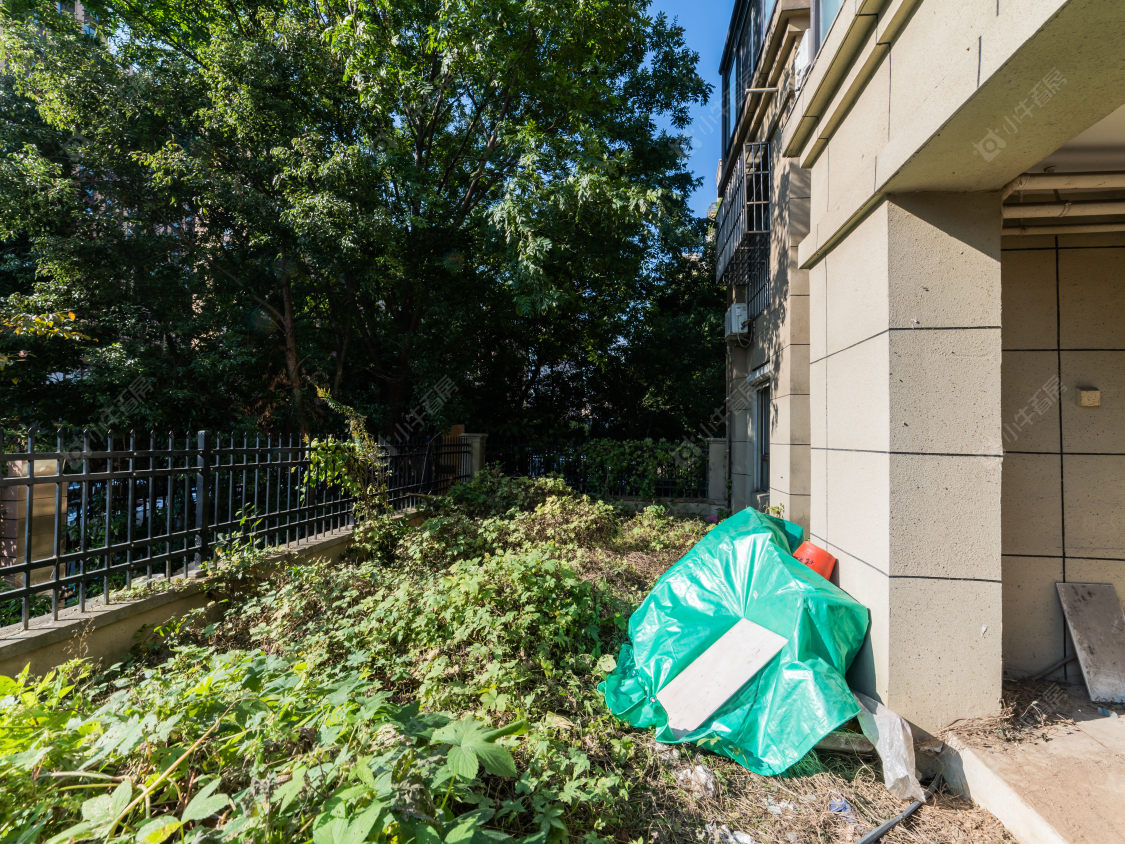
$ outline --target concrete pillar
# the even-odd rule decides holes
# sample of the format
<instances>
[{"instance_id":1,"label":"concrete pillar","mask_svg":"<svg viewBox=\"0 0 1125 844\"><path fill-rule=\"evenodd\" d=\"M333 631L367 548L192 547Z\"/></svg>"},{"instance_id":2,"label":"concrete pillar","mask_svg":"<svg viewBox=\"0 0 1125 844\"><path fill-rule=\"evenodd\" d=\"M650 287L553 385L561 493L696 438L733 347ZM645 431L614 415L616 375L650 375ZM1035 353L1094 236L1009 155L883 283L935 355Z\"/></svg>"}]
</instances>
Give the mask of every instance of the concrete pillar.
<instances>
[{"instance_id":1,"label":"concrete pillar","mask_svg":"<svg viewBox=\"0 0 1125 844\"><path fill-rule=\"evenodd\" d=\"M728 444L726 438L708 438L706 441L708 445L708 502L712 507L725 509L729 508L728 475Z\"/></svg>"},{"instance_id":2,"label":"concrete pillar","mask_svg":"<svg viewBox=\"0 0 1125 844\"><path fill-rule=\"evenodd\" d=\"M772 266L770 335L767 339L771 361L770 466L768 505L783 508L784 517L808 530L810 526L809 352L809 290L808 271L800 267L797 245L808 233L809 199L809 171L798 167L793 160L779 157L775 165L775 196L786 196L786 201L777 203L774 213L771 253Z\"/></svg>"},{"instance_id":3,"label":"concrete pillar","mask_svg":"<svg viewBox=\"0 0 1125 844\"><path fill-rule=\"evenodd\" d=\"M882 203L810 271L811 347L812 535L839 557L839 585L872 610L871 638L852 671L852 681L922 727L935 731L955 720L997 710L1001 691L1001 607L1000 202L997 194L934 194L899 195Z\"/></svg>"},{"instance_id":4,"label":"concrete pillar","mask_svg":"<svg viewBox=\"0 0 1125 844\"><path fill-rule=\"evenodd\" d=\"M485 447L488 434L460 434L460 441L469 445L470 474L474 476L485 467Z\"/></svg>"},{"instance_id":5,"label":"concrete pillar","mask_svg":"<svg viewBox=\"0 0 1125 844\"><path fill-rule=\"evenodd\" d=\"M750 436L750 417L745 380L757 349L747 349L728 343L728 374L726 408L728 414L730 482L730 509L736 513L750 506L750 494L753 483L752 472L752 450Z\"/></svg>"}]
</instances>

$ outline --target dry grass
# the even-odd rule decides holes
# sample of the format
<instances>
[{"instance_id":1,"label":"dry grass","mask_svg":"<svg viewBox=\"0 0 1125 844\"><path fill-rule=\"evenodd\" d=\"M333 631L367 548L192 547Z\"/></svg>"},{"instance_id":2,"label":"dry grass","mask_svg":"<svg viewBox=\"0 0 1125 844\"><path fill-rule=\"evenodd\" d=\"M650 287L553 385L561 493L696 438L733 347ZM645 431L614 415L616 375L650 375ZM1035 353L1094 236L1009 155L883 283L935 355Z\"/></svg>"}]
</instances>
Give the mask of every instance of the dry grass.
<instances>
[{"instance_id":1,"label":"dry grass","mask_svg":"<svg viewBox=\"0 0 1125 844\"><path fill-rule=\"evenodd\" d=\"M730 760L707 754L689 746L677 746L674 752L655 743L647 769L638 772L646 786L638 801L638 812L649 819L646 841L652 844L676 844L683 841L723 841L718 828L749 834L757 844L810 844L814 842L854 843L875 827L899 814L909 804L892 797L884 786L878 763L856 756L811 754L786 776L769 778L753 774ZM888 844L1004 844L1014 841L995 818L942 788L929 803L884 838ZM702 763L714 772L719 788L714 798L693 793L677 782L676 774ZM852 810L850 818L829 808L834 801L846 801ZM709 825L712 830L710 837L697 831Z\"/></svg>"},{"instance_id":2,"label":"dry grass","mask_svg":"<svg viewBox=\"0 0 1125 844\"><path fill-rule=\"evenodd\" d=\"M1002 707L997 715L957 722L945 730L942 737L954 735L966 743L982 747L992 747L1041 740L1051 731L1076 727L1072 714L1081 706L1090 702L1072 694L1064 687L1050 681L1005 680Z\"/></svg>"}]
</instances>

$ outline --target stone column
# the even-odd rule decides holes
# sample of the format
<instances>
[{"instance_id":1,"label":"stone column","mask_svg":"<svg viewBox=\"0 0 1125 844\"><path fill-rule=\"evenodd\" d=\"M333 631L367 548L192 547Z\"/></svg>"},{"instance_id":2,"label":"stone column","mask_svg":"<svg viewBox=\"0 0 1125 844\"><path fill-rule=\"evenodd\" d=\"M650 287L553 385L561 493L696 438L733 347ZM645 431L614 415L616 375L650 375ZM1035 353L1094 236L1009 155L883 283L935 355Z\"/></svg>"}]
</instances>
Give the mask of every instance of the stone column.
<instances>
[{"instance_id":1,"label":"stone column","mask_svg":"<svg viewBox=\"0 0 1125 844\"><path fill-rule=\"evenodd\" d=\"M727 388L726 407L730 449L729 463L730 469L730 509L736 513L750 506L751 488L753 484L752 473L752 452L750 436L750 418L746 396L747 392L745 384L751 354L749 350L728 344L729 365Z\"/></svg>"},{"instance_id":2,"label":"stone column","mask_svg":"<svg viewBox=\"0 0 1125 844\"><path fill-rule=\"evenodd\" d=\"M475 476L478 472L482 470L485 464L485 447L488 434L460 434L460 441L469 445L470 451L469 457L470 465L470 473Z\"/></svg>"},{"instance_id":3,"label":"stone column","mask_svg":"<svg viewBox=\"0 0 1125 844\"><path fill-rule=\"evenodd\" d=\"M1001 691L1001 609L1000 202L997 194L933 194L898 195L881 203L810 271L811 347L812 535L839 558L838 584L872 610L871 638L852 671L852 681L919 725L934 731L957 719L996 711Z\"/></svg>"}]
</instances>

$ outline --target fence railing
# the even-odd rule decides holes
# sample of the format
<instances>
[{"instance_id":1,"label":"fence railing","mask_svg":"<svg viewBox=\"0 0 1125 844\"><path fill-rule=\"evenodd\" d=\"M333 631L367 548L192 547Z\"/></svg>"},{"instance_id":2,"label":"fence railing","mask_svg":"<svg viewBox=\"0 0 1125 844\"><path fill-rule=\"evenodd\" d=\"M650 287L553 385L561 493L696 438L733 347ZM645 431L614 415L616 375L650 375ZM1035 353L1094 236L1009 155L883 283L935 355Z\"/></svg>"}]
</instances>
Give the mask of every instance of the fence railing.
<instances>
[{"instance_id":1,"label":"fence railing","mask_svg":"<svg viewBox=\"0 0 1125 844\"><path fill-rule=\"evenodd\" d=\"M3 530L0 536L0 627L16 623L26 628L33 619L76 606L83 613L89 600L132 585L140 579L187 577L209 557L214 543L224 537L243 536L261 548L299 543L342 529L353 522L354 501L339 487L316 481L309 471L309 445L296 436L240 437L203 432L195 435L108 436L95 444L91 435L66 440L60 435L46 439L31 432L24 443L0 455L6 470L0 478L0 504ZM457 437L385 443L390 502L397 511L414 507L426 496L445 492L453 483L471 475L470 449Z\"/></svg>"},{"instance_id":2,"label":"fence railing","mask_svg":"<svg viewBox=\"0 0 1125 844\"><path fill-rule=\"evenodd\" d=\"M677 499L706 499L708 492L708 457L706 449L683 442L650 440L638 441L587 440L575 441L510 441L489 437L486 450L486 462L498 464L506 475L531 477L558 476L577 491L604 498Z\"/></svg>"}]
</instances>

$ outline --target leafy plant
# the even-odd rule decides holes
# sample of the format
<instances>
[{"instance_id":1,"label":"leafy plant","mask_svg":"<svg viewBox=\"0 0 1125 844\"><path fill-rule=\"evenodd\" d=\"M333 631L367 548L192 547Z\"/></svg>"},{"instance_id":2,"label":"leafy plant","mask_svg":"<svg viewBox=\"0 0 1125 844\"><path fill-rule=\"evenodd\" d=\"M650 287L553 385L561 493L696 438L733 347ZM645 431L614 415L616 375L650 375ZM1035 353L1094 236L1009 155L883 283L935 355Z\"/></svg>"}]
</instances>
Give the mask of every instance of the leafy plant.
<instances>
[{"instance_id":1,"label":"leafy plant","mask_svg":"<svg viewBox=\"0 0 1125 844\"><path fill-rule=\"evenodd\" d=\"M53 337L66 340L91 340L91 338L76 327L76 315L72 312L60 312L40 314L12 312L4 313L0 311L0 331L8 332L15 337ZM27 358L29 353L24 350L15 355L0 350L0 369L5 369L18 360Z\"/></svg>"},{"instance_id":2,"label":"leafy plant","mask_svg":"<svg viewBox=\"0 0 1125 844\"><path fill-rule=\"evenodd\" d=\"M767 505L762 507L762 512L768 515L783 519L785 512L785 506L782 502L776 505Z\"/></svg>"},{"instance_id":3,"label":"leafy plant","mask_svg":"<svg viewBox=\"0 0 1125 844\"><path fill-rule=\"evenodd\" d=\"M307 473L309 483L341 486L354 500L356 521L361 523L393 515L387 496L388 484L388 463L385 451L377 440L368 430L365 418L356 410L335 400L327 389L317 388L318 394L331 409L345 418L350 436L348 440L339 440L332 436L311 440L308 451L310 464Z\"/></svg>"},{"instance_id":4,"label":"leafy plant","mask_svg":"<svg viewBox=\"0 0 1125 844\"><path fill-rule=\"evenodd\" d=\"M496 813L481 807L493 778L518 775L510 751L499 742L524 730L519 723L494 731L477 722L421 713L417 706L397 706L370 684L368 672L351 666L324 673L295 660L241 650L217 654L185 647L164 665L144 671L138 682L120 682L99 707L61 671L33 684L26 676L0 679L5 705L0 712L0 776L6 789L0 833L12 840L85 840L160 842L179 834L192 841L288 841L308 830L315 842L473 840Z\"/></svg>"}]
</instances>

